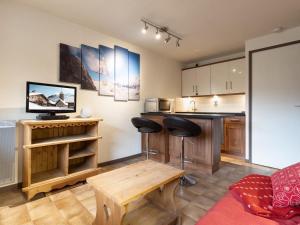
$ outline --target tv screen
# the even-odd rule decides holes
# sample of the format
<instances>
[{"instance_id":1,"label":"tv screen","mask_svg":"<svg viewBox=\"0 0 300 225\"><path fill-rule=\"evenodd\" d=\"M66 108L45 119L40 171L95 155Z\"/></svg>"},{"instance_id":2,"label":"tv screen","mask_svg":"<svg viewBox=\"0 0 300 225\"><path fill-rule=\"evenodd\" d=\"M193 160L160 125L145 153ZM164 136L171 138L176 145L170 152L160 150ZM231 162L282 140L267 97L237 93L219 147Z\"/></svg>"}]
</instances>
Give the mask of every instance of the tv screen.
<instances>
[{"instance_id":1,"label":"tv screen","mask_svg":"<svg viewBox=\"0 0 300 225\"><path fill-rule=\"evenodd\" d=\"M40 83L32 82L27 82L26 111L36 113L59 113L76 112L76 87L57 85Z\"/></svg>"}]
</instances>

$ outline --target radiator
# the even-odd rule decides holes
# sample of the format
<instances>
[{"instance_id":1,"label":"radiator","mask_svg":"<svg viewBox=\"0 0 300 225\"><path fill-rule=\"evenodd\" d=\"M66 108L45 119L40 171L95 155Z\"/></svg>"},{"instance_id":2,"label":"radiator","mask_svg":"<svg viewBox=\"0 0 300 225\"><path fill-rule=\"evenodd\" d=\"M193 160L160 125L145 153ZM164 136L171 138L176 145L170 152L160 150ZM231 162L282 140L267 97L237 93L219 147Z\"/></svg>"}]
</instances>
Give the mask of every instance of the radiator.
<instances>
[{"instance_id":1,"label":"radiator","mask_svg":"<svg viewBox=\"0 0 300 225\"><path fill-rule=\"evenodd\" d=\"M15 183L15 177L16 157L15 158L16 151L15 153L16 147L16 122L14 121L0 121L0 186L2 186Z\"/></svg>"}]
</instances>

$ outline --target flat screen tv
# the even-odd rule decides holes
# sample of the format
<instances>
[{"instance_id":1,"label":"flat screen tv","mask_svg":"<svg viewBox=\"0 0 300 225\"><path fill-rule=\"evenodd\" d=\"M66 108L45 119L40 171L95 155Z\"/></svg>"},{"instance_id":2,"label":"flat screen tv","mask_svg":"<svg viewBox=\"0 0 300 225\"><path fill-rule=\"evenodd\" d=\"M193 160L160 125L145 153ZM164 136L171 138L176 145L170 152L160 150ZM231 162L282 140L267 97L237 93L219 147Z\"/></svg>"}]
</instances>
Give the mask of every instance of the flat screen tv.
<instances>
[{"instance_id":1,"label":"flat screen tv","mask_svg":"<svg viewBox=\"0 0 300 225\"><path fill-rule=\"evenodd\" d=\"M50 84L31 82L27 82L26 101L26 112L35 113L46 113L55 117L55 113L69 113L76 112L76 96L77 92L76 87Z\"/></svg>"}]
</instances>

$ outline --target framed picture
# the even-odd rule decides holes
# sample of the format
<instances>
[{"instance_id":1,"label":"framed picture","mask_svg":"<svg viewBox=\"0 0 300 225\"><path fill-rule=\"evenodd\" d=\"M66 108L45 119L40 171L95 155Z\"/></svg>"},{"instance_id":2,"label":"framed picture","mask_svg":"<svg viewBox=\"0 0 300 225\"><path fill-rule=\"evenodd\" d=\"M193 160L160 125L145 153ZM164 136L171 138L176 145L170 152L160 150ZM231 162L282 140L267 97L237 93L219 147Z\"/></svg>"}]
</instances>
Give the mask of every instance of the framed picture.
<instances>
[{"instance_id":1,"label":"framed picture","mask_svg":"<svg viewBox=\"0 0 300 225\"><path fill-rule=\"evenodd\" d=\"M129 57L127 49L117 46L116 45L114 49L115 57L115 92L114 97L116 101L128 101L128 67Z\"/></svg>"},{"instance_id":2,"label":"framed picture","mask_svg":"<svg viewBox=\"0 0 300 225\"><path fill-rule=\"evenodd\" d=\"M106 96L114 96L114 49L101 45L99 46L100 58L100 78L99 95Z\"/></svg>"},{"instance_id":3,"label":"framed picture","mask_svg":"<svg viewBox=\"0 0 300 225\"><path fill-rule=\"evenodd\" d=\"M129 53L129 74L128 93L128 100L136 101L140 100L140 55L136 53L130 52Z\"/></svg>"},{"instance_id":4,"label":"framed picture","mask_svg":"<svg viewBox=\"0 0 300 225\"><path fill-rule=\"evenodd\" d=\"M80 84L81 82L81 49L64 44L61 43L59 46L60 48L60 58L59 77L59 81L63 82Z\"/></svg>"},{"instance_id":5,"label":"framed picture","mask_svg":"<svg viewBox=\"0 0 300 225\"><path fill-rule=\"evenodd\" d=\"M81 87L82 89L99 91L100 76L99 72L100 68L99 63L99 49L84 45L81 45L82 68L81 75Z\"/></svg>"}]
</instances>

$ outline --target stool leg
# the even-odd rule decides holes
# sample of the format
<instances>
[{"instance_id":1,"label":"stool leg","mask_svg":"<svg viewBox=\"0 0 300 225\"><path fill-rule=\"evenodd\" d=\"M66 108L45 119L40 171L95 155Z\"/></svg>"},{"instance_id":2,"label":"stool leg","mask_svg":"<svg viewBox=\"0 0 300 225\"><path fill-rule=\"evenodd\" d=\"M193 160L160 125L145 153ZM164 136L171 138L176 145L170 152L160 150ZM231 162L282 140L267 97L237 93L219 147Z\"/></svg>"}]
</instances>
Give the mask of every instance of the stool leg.
<instances>
[{"instance_id":1,"label":"stool leg","mask_svg":"<svg viewBox=\"0 0 300 225\"><path fill-rule=\"evenodd\" d=\"M181 151L181 169L184 170L184 154L185 156L184 151L184 137L181 137L181 148L182 146Z\"/></svg>"},{"instance_id":2,"label":"stool leg","mask_svg":"<svg viewBox=\"0 0 300 225\"><path fill-rule=\"evenodd\" d=\"M193 176L189 175L183 175L185 176L181 177L180 184L181 185L183 186L188 185L195 185L197 182L195 178ZM184 141L184 137L181 137L181 143L182 147L181 152L181 169L184 170L184 162L185 156Z\"/></svg>"},{"instance_id":3,"label":"stool leg","mask_svg":"<svg viewBox=\"0 0 300 225\"><path fill-rule=\"evenodd\" d=\"M149 157L149 133L146 133L146 158L148 161Z\"/></svg>"}]
</instances>

